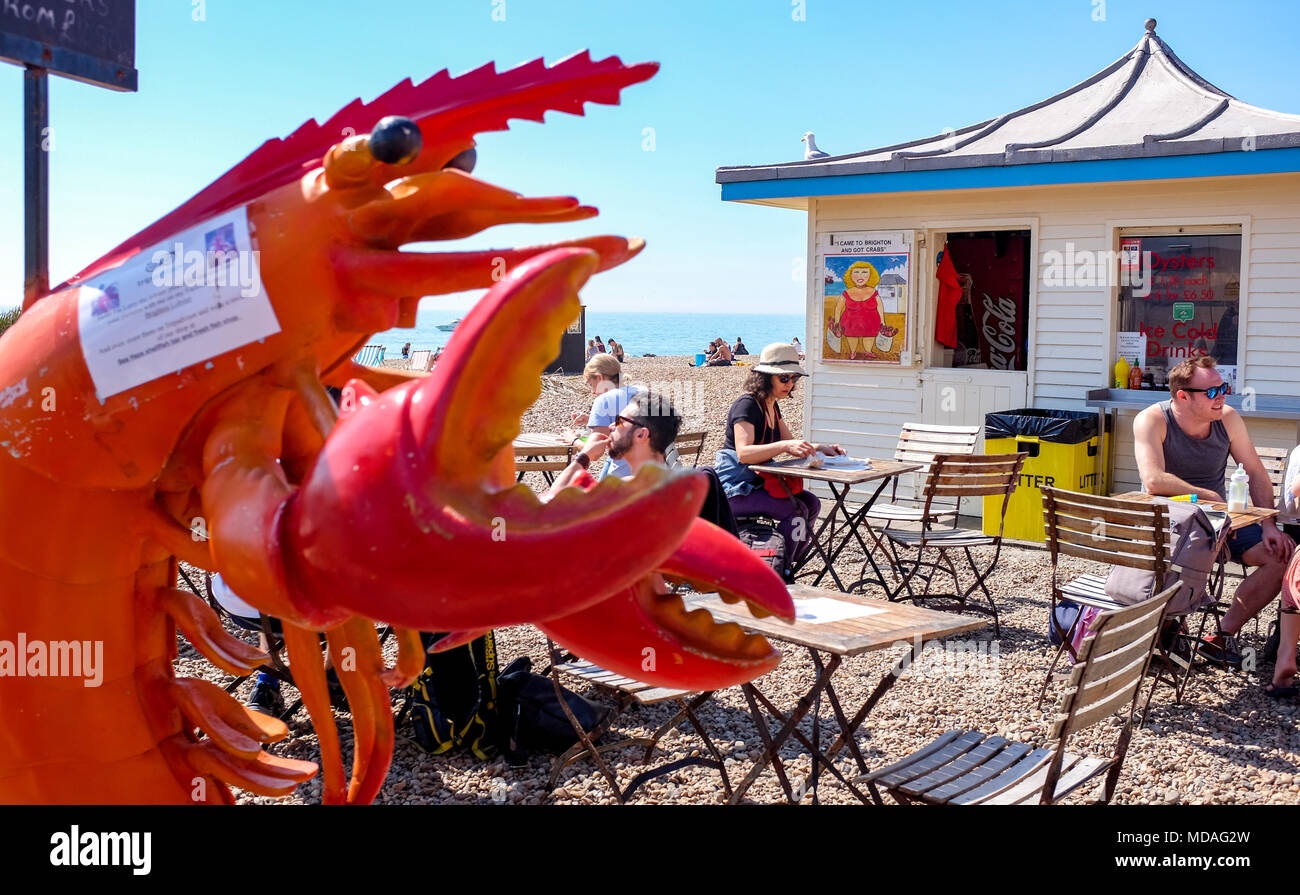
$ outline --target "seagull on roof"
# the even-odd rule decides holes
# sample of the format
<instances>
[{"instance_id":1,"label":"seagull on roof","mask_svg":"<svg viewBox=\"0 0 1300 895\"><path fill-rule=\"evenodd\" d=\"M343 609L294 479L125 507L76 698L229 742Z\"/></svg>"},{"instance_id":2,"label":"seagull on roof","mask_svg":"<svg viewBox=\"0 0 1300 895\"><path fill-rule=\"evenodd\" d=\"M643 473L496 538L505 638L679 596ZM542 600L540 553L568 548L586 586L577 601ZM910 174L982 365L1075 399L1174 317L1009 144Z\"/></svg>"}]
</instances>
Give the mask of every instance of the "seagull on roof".
<instances>
[{"instance_id":1,"label":"seagull on roof","mask_svg":"<svg viewBox=\"0 0 1300 895\"><path fill-rule=\"evenodd\" d=\"M806 143L806 147L804 153L804 160L830 158L829 154L819 149L815 142L814 132L808 131L800 141Z\"/></svg>"}]
</instances>

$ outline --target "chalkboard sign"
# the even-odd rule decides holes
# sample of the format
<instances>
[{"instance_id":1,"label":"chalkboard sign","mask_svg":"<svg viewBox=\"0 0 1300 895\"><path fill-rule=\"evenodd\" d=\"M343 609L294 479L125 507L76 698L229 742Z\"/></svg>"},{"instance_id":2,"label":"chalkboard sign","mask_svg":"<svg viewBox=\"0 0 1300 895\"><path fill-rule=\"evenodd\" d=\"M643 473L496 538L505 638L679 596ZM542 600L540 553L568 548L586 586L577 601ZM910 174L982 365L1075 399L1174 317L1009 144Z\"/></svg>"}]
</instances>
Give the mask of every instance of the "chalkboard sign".
<instances>
[{"instance_id":1,"label":"chalkboard sign","mask_svg":"<svg viewBox=\"0 0 1300 895\"><path fill-rule=\"evenodd\" d=\"M41 66L54 73L117 90L133 91L137 89L137 72L134 66L135 0L0 0L0 59L23 65Z\"/></svg>"}]
</instances>

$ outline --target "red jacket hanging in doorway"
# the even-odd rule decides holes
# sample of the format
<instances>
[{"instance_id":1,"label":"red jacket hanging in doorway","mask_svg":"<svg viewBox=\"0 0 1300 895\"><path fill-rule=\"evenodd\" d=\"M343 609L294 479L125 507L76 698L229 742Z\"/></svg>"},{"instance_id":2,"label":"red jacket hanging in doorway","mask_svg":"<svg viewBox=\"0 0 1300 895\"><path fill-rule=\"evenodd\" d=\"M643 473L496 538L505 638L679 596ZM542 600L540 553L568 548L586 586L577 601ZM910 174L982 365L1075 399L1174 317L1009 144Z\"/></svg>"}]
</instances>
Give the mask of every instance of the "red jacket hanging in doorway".
<instances>
[{"instance_id":1,"label":"red jacket hanging in doorway","mask_svg":"<svg viewBox=\"0 0 1300 895\"><path fill-rule=\"evenodd\" d=\"M957 347L957 332L956 309L963 292L957 273L951 261L946 241L938 263L937 277L940 284L938 292L938 304L935 323L935 339L947 348Z\"/></svg>"}]
</instances>

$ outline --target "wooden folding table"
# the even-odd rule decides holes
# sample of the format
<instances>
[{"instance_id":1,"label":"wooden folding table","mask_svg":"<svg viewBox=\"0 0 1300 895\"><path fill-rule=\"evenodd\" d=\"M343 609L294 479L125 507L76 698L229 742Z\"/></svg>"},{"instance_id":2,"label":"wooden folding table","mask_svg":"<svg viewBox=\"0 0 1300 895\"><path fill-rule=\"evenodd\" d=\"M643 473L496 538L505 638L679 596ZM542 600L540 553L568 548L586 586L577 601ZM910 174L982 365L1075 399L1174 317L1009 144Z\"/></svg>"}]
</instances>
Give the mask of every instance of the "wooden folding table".
<instances>
[{"instance_id":1,"label":"wooden folding table","mask_svg":"<svg viewBox=\"0 0 1300 895\"><path fill-rule=\"evenodd\" d=\"M788 714L780 709L752 681L742 687L765 750L728 800L735 805L769 765L773 768L789 801L797 802L778 752L792 736L811 752L814 768L801 789L814 785L823 767L864 803L870 800L837 769L832 758L847 745L862 774L869 770L855 739L855 732L911 662L919 659L926 642L988 626L986 620L931 610L909 604L895 603L795 584L788 587L796 607L796 621L790 625L774 617L755 619L742 609L722 602L716 593L684 595L688 609L705 608L719 621L731 621L771 638L807 648L816 671L812 685ZM831 680L845 658L896 646L905 644L910 650L887 671L862 705L851 717L845 712ZM819 731L815 720L811 739L798 730L801 722L824 692L840 728L839 736L825 753L819 747ZM768 727L768 715L780 725L774 735Z\"/></svg>"}]
</instances>

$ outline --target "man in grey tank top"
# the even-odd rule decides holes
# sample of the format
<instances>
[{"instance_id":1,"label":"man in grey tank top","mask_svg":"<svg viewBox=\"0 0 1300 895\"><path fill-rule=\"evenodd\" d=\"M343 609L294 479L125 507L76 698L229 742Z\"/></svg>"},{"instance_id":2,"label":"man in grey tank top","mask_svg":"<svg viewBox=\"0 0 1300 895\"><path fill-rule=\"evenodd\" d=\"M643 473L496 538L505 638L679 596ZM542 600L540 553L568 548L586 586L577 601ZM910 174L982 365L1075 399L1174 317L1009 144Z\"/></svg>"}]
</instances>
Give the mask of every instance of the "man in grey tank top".
<instances>
[{"instance_id":1,"label":"man in grey tank top","mask_svg":"<svg viewBox=\"0 0 1300 895\"><path fill-rule=\"evenodd\" d=\"M1144 489L1153 495L1172 496L1194 493L1202 500L1223 501L1227 456L1242 464L1250 479L1250 504L1271 509L1275 502L1272 485L1252 443L1242 417L1224 402L1228 391L1212 357L1202 356L1184 360L1169 372L1170 400L1147 407L1133 421L1136 460ZM1256 568L1239 586L1220 626L1227 638L1207 637L1206 652L1240 660L1234 639L1241 627L1277 596L1295 544L1271 519L1237 531L1228 540L1233 559Z\"/></svg>"}]
</instances>

